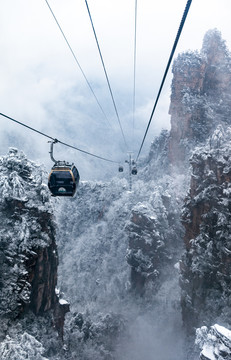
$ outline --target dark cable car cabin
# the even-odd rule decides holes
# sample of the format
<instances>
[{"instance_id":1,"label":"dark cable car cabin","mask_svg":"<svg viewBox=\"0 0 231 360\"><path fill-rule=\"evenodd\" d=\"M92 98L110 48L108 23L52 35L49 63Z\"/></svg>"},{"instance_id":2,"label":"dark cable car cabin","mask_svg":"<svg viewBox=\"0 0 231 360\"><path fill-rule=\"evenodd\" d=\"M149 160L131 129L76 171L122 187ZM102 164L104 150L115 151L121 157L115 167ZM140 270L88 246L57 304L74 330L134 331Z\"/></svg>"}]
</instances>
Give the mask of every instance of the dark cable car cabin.
<instances>
[{"instance_id":1,"label":"dark cable car cabin","mask_svg":"<svg viewBox=\"0 0 231 360\"><path fill-rule=\"evenodd\" d=\"M79 177L80 179L79 173L77 169L73 164L71 165L67 164L61 165L55 164L52 168L50 174L48 178L48 186L53 196L74 196L75 193L79 182Z\"/></svg>"},{"instance_id":2,"label":"dark cable car cabin","mask_svg":"<svg viewBox=\"0 0 231 360\"><path fill-rule=\"evenodd\" d=\"M123 172L123 166L120 165L118 169L119 172Z\"/></svg>"},{"instance_id":3,"label":"dark cable car cabin","mask_svg":"<svg viewBox=\"0 0 231 360\"><path fill-rule=\"evenodd\" d=\"M55 163L52 168L48 178L48 187L51 192L53 196L74 196L80 179L79 173L76 167L72 164L67 163L64 161L56 161L53 156L53 145L59 141L55 139L52 143L51 141L50 155L52 160Z\"/></svg>"},{"instance_id":4,"label":"dark cable car cabin","mask_svg":"<svg viewBox=\"0 0 231 360\"><path fill-rule=\"evenodd\" d=\"M131 171L132 175L137 175L137 170L136 166L133 166Z\"/></svg>"}]
</instances>

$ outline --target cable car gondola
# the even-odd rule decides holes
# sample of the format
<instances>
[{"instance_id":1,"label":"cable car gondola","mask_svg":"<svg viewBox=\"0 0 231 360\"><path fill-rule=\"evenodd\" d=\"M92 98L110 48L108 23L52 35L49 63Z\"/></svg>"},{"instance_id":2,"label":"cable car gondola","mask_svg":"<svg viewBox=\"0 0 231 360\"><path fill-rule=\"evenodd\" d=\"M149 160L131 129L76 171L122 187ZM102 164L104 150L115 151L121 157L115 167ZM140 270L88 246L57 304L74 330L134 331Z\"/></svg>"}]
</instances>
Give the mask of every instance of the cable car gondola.
<instances>
[{"instance_id":1,"label":"cable car gondola","mask_svg":"<svg viewBox=\"0 0 231 360\"><path fill-rule=\"evenodd\" d=\"M58 162L52 167L48 180L48 186L53 196L74 196L75 193L79 182L79 174L77 168L73 165L75 164L70 164Z\"/></svg>"},{"instance_id":2,"label":"cable car gondola","mask_svg":"<svg viewBox=\"0 0 231 360\"><path fill-rule=\"evenodd\" d=\"M131 172L132 175L137 175L137 170L136 166L133 166Z\"/></svg>"},{"instance_id":3,"label":"cable car gondola","mask_svg":"<svg viewBox=\"0 0 231 360\"><path fill-rule=\"evenodd\" d=\"M56 161L53 157L53 144L58 141L51 142L51 147L50 154L51 158L55 163L50 172L48 179L48 186L53 196L74 196L80 179L79 172L74 164L69 164L64 161Z\"/></svg>"},{"instance_id":4,"label":"cable car gondola","mask_svg":"<svg viewBox=\"0 0 231 360\"><path fill-rule=\"evenodd\" d=\"M119 172L123 172L123 166L120 165L118 169Z\"/></svg>"}]
</instances>

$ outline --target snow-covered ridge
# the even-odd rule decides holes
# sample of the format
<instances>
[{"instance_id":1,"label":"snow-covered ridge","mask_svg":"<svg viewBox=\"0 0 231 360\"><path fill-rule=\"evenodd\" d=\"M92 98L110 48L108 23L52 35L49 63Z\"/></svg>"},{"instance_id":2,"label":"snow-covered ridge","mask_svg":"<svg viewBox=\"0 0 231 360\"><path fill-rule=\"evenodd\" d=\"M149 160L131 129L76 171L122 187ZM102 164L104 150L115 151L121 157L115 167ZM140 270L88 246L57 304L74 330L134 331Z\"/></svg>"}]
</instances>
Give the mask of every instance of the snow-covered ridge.
<instances>
[{"instance_id":1,"label":"snow-covered ridge","mask_svg":"<svg viewBox=\"0 0 231 360\"><path fill-rule=\"evenodd\" d=\"M196 330L196 345L201 349L200 360L226 360L231 358L231 331L224 327L216 324L209 328L205 326L201 327Z\"/></svg>"}]
</instances>

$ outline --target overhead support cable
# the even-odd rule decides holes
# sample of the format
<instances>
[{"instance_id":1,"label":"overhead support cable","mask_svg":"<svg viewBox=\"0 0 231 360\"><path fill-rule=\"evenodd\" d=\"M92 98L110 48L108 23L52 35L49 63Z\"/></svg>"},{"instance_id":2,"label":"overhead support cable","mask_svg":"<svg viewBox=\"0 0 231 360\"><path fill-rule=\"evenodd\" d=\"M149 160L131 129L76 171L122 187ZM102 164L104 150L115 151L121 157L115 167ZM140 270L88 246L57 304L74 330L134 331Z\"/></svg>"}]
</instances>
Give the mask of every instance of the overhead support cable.
<instances>
[{"instance_id":1,"label":"overhead support cable","mask_svg":"<svg viewBox=\"0 0 231 360\"><path fill-rule=\"evenodd\" d=\"M39 134L52 140L56 143L59 143L63 145L78 151L90 156L103 160L109 162L119 164L121 164L117 161L116 161L100 156L97 155L90 152L86 151L62 141L36 129L8 116L2 113L0 113L0 116L2 116L13 122L14 122L26 128Z\"/></svg>"},{"instance_id":2,"label":"overhead support cable","mask_svg":"<svg viewBox=\"0 0 231 360\"><path fill-rule=\"evenodd\" d=\"M109 123L110 127L112 127L112 126L100 103L96 95L81 66L73 50L58 21L51 7L48 2L48 0L45 0L48 7L59 29L70 51L72 55L82 74L86 82L96 101L100 109L108 123Z\"/></svg>"},{"instance_id":3,"label":"overhead support cable","mask_svg":"<svg viewBox=\"0 0 231 360\"><path fill-rule=\"evenodd\" d=\"M187 17L192 0L188 0L184 11L183 15L174 43L169 59L167 65L161 84L159 89L155 103L149 120L143 139L139 150L138 153L136 160L137 161L140 155L146 137L152 120L158 101L167 75L170 65L176 49L181 33L183 29L184 24Z\"/></svg>"},{"instance_id":4,"label":"overhead support cable","mask_svg":"<svg viewBox=\"0 0 231 360\"><path fill-rule=\"evenodd\" d=\"M126 147L128 148L123 129L121 123L117 108L113 94L112 89L110 84L108 75L106 69L102 54L99 43L96 33L91 14L88 4L87 0L85 0L85 2L90 20L92 27L98 50L103 68L107 82L109 90L113 104L118 122L119 124L123 139Z\"/></svg>"},{"instance_id":5,"label":"overhead support cable","mask_svg":"<svg viewBox=\"0 0 231 360\"><path fill-rule=\"evenodd\" d=\"M136 98L136 55L137 49L136 51L137 45L137 0L135 0L135 22L134 39L134 58L133 75L133 121L132 125L133 131L133 145L134 143L134 136L135 120L135 116Z\"/></svg>"}]
</instances>

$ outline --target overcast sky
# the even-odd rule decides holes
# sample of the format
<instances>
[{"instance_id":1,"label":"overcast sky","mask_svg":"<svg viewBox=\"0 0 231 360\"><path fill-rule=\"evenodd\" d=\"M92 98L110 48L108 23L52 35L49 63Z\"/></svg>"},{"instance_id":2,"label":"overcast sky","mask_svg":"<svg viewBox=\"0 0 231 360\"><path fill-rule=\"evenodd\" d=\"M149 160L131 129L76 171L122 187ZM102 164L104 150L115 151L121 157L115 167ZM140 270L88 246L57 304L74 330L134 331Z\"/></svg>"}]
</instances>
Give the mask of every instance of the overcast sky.
<instances>
[{"instance_id":1,"label":"overcast sky","mask_svg":"<svg viewBox=\"0 0 231 360\"><path fill-rule=\"evenodd\" d=\"M1 50L0 65L0 112L12 117L65 142L96 154L124 162L127 155L100 60L84 0L48 0L74 52L106 115L106 119L99 107L65 42L50 12L45 0L0 0L0 46ZM123 129L130 150L134 150L135 157L140 146L154 103L187 0L138 0L137 25L136 107L133 137L133 64L134 42L134 16L135 0L88 0L88 2ZM183 51L200 49L205 31L214 28L219 29L231 50L231 37L230 24L231 0L193 0L175 55ZM31 132L1 117L0 153L5 154L10 146L15 146L24 151L30 158L46 165L47 169L52 165L49 155L49 146L47 139ZM77 164L83 179L100 177L100 173L115 175L118 168L59 145L55 145L55 156L62 160L73 161ZM141 156L147 155L151 142L162 128L170 128L170 119L168 114L171 78L170 71Z\"/></svg>"}]
</instances>

